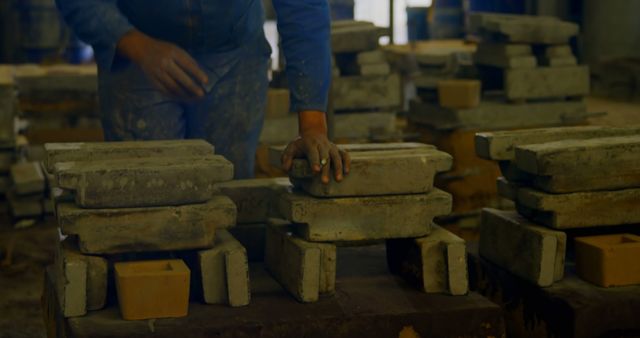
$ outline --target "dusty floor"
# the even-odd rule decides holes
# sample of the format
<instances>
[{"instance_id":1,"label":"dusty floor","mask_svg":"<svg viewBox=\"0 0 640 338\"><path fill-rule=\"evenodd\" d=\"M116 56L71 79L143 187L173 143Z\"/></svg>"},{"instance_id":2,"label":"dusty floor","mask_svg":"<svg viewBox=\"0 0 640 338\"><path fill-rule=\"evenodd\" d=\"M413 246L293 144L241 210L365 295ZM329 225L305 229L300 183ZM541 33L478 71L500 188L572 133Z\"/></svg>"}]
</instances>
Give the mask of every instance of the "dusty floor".
<instances>
[{"instance_id":1,"label":"dusty floor","mask_svg":"<svg viewBox=\"0 0 640 338\"><path fill-rule=\"evenodd\" d=\"M56 237L56 231L53 220L49 219L31 228L17 231L11 230L8 217L4 214L0 214L0 338L15 337L45 337L44 328L40 311L40 297L43 279L43 267L53 261L53 253ZM609 115L592 119L592 124L620 126L635 124L640 124L640 103L617 102L604 99L588 98L589 111L596 112L608 112ZM12 259L7 259L7 252L12 252Z\"/></svg>"}]
</instances>

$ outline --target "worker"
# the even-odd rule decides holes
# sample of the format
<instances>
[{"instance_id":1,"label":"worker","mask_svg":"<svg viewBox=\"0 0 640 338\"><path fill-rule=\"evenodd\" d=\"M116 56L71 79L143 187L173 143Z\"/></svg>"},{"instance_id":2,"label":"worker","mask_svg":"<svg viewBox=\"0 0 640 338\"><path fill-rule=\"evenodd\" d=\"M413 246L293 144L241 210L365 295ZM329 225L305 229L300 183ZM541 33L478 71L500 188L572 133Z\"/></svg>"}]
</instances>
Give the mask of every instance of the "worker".
<instances>
[{"instance_id":1,"label":"worker","mask_svg":"<svg viewBox=\"0 0 640 338\"><path fill-rule=\"evenodd\" d=\"M212 0L206 1L184 0L57 0L57 4L65 20L82 40L94 46L99 72L99 98L105 137L107 141L204 138L216 147L216 151L234 163L236 179L253 177L256 148L263 123L271 49L264 36L264 12L262 0ZM331 76L330 17L327 0L273 0L286 61L286 70L291 93L291 107L299 116L299 136L288 145L282 157L283 168L289 171L294 158L306 157L315 173L321 175L322 182L329 183L332 174L338 182L349 172L349 156L328 139L325 113Z\"/></svg>"}]
</instances>

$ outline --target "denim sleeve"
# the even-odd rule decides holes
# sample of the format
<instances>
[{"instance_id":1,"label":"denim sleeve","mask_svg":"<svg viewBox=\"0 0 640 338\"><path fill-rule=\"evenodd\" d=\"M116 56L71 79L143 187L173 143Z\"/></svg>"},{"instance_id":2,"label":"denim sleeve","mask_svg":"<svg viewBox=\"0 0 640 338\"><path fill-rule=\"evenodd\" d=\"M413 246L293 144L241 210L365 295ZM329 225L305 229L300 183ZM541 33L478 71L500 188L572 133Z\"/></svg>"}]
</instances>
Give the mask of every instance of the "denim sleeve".
<instances>
[{"instance_id":1,"label":"denim sleeve","mask_svg":"<svg viewBox=\"0 0 640 338\"><path fill-rule=\"evenodd\" d=\"M272 0L277 14L278 29L282 39L282 44L286 61L286 70L291 92L291 109L295 112L306 110L313 110L326 111L331 77L330 13L327 0Z\"/></svg>"},{"instance_id":2,"label":"denim sleeve","mask_svg":"<svg viewBox=\"0 0 640 338\"><path fill-rule=\"evenodd\" d=\"M65 20L81 40L92 45L96 51L100 63L107 67L112 66L115 55L116 46L120 38L130 30L134 28L118 8L117 0L56 0L57 5L61 13Z\"/></svg>"}]
</instances>

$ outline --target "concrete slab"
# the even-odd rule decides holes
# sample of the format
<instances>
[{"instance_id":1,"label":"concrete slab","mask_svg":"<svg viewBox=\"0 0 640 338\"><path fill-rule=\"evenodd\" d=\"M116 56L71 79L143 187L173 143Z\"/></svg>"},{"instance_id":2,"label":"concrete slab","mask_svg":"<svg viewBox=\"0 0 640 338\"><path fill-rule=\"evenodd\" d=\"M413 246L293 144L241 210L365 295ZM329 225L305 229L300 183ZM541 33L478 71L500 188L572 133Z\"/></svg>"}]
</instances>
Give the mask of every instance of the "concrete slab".
<instances>
[{"instance_id":1,"label":"concrete slab","mask_svg":"<svg viewBox=\"0 0 640 338\"><path fill-rule=\"evenodd\" d=\"M588 95L590 90L590 75L588 66L570 66L565 67L539 67L531 69L509 69L504 72L504 89L507 98L511 100L557 98L561 98Z\"/></svg>"},{"instance_id":2,"label":"concrete slab","mask_svg":"<svg viewBox=\"0 0 640 338\"><path fill-rule=\"evenodd\" d=\"M388 29L374 26L373 23L360 22L353 25L340 25L332 24L331 41L332 49L333 53L345 53L367 51L376 50L379 46L379 38L388 34Z\"/></svg>"},{"instance_id":3,"label":"concrete slab","mask_svg":"<svg viewBox=\"0 0 640 338\"><path fill-rule=\"evenodd\" d=\"M566 247L566 236L563 232L550 230L527 221L515 212L510 212L491 209L483 209L480 230L480 255L495 264L504 268L518 276L542 287L547 287L562 279L564 275L564 266Z\"/></svg>"},{"instance_id":4,"label":"concrete slab","mask_svg":"<svg viewBox=\"0 0 640 338\"><path fill-rule=\"evenodd\" d=\"M214 147L203 140L175 140L163 141L135 141L113 142L79 143L51 143L45 144L45 149L47 153L47 159L45 163L48 172L53 172L55 164L59 162L98 161L105 161L109 160L122 159L158 157L170 158L183 157L196 157L214 154Z\"/></svg>"},{"instance_id":5,"label":"concrete slab","mask_svg":"<svg viewBox=\"0 0 640 338\"><path fill-rule=\"evenodd\" d=\"M365 64L360 66L359 71L360 75L365 76L385 76L391 74L391 69L389 63L380 63L376 64Z\"/></svg>"},{"instance_id":6,"label":"concrete slab","mask_svg":"<svg viewBox=\"0 0 640 338\"><path fill-rule=\"evenodd\" d=\"M399 75L395 74L389 75L349 76L334 79L332 85L333 108L337 110L360 110L376 108L376 109L397 108L401 106L403 101L402 94L402 87Z\"/></svg>"},{"instance_id":7,"label":"concrete slab","mask_svg":"<svg viewBox=\"0 0 640 338\"><path fill-rule=\"evenodd\" d=\"M316 242L337 241L357 241L398 238L422 237L430 234L431 222L434 217L450 214L452 206L451 195L440 190L436 189L427 194L367 197L357 197L320 199L311 197L299 192L281 194L279 201L279 210L282 217L296 224L295 233L305 240Z\"/></svg>"},{"instance_id":8,"label":"concrete slab","mask_svg":"<svg viewBox=\"0 0 640 338\"><path fill-rule=\"evenodd\" d=\"M578 34L579 30L579 26L575 23L558 20L558 18L545 16L531 16L507 14L501 14L482 12L478 12L470 14L470 30L477 33L497 35L501 39L514 43L541 44L567 44L570 38Z\"/></svg>"},{"instance_id":9,"label":"concrete slab","mask_svg":"<svg viewBox=\"0 0 640 338\"><path fill-rule=\"evenodd\" d=\"M79 283L81 284L82 278L75 280L65 282L64 276L75 275L74 271L66 271L69 269L73 270L78 266L82 266L86 265L85 288L85 295L76 294L75 291L70 290L66 295L75 297L64 298L69 301L64 303L68 305L82 307L78 302L84 301L86 310L90 311L102 309L106 305L107 293L108 269L108 263L107 259L97 256L84 255L78 250L77 245L68 238L58 245L56 253L56 260L57 274L60 278L60 285ZM73 285L67 285L62 288L73 287Z\"/></svg>"},{"instance_id":10,"label":"concrete slab","mask_svg":"<svg viewBox=\"0 0 640 338\"><path fill-rule=\"evenodd\" d=\"M216 230L234 226L236 219L236 208L232 201L226 196L217 196L205 203L171 207L124 208L118 209L82 209L69 202L60 202L57 207L57 218L63 234L68 235L77 235L79 239L79 248L83 253L92 254L109 254L133 252L181 250L212 247Z\"/></svg>"},{"instance_id":11,"label":"concrete slab","mask_svg":"<svg viewBox=\"0 0 640 338\"><path fill-rule=\"evenodd\" d=\"M356 57L357 63L360 65L387 63L388 61L384 51L378 50L363 52L358 53Z\"/></svg>"},{"instance_id":12,"label":"concrete slab","mask_svg":"<svg viewBox=\"0 0 640 338\"><path fill-rule=\"evenodd\" d=\"M533 56L531 46L524 44L511 44L489 43L480 43L474 56L474 62L479 65L482 65L496 67L504 69L523 68L535 68L537 65L537 59Z\"/></svg>"},{"instance_id":13,"label":"concrete slab","mask_svg":"<svg viewBox=\"0 0 640 338\"><path fill-rule=\"evenodd\" d=\"M10 175L13 183L14 191L19 195L26 195L43 193L45 189L45 178L42 172L40 164L37 162L23 162L12 165L10 169Z\"/></svg>"},{"instance_id":14,"label":"concrete slab","mask_svg":"<svg viewBox=\"0 0 640 338\"><path fill-rule=\"evenodd\" d=\"M76 202L79 206L87 208L107 208L179 205L206 202L215 194L215 184L231 180L233 176L233 164L221 156L214 155L199 157L126 159L104 161L80 162L64 162L55 164L55 170L58 187L75 191Z\"/></svg>"}]
</instances>

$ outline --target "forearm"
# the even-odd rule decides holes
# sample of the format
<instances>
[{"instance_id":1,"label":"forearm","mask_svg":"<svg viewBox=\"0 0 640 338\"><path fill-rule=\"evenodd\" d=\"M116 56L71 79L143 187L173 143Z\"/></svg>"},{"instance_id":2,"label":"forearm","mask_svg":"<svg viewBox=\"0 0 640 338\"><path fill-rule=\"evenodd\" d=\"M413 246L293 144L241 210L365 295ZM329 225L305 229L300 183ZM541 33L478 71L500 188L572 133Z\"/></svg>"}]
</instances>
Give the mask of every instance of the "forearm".
<instances>
[{"instance_id":1,"label":"forearm","mask_svg":"<svg viewBox=\"0 0 640 338\"><path fill-rule=\"evenodd\" d=\"M298 113L299 117L299 135L303 136L314 133L319 133L327 135L328 131L327 125L326 114L320 111L302 111Z\"/></svg>"}]
</instances>

